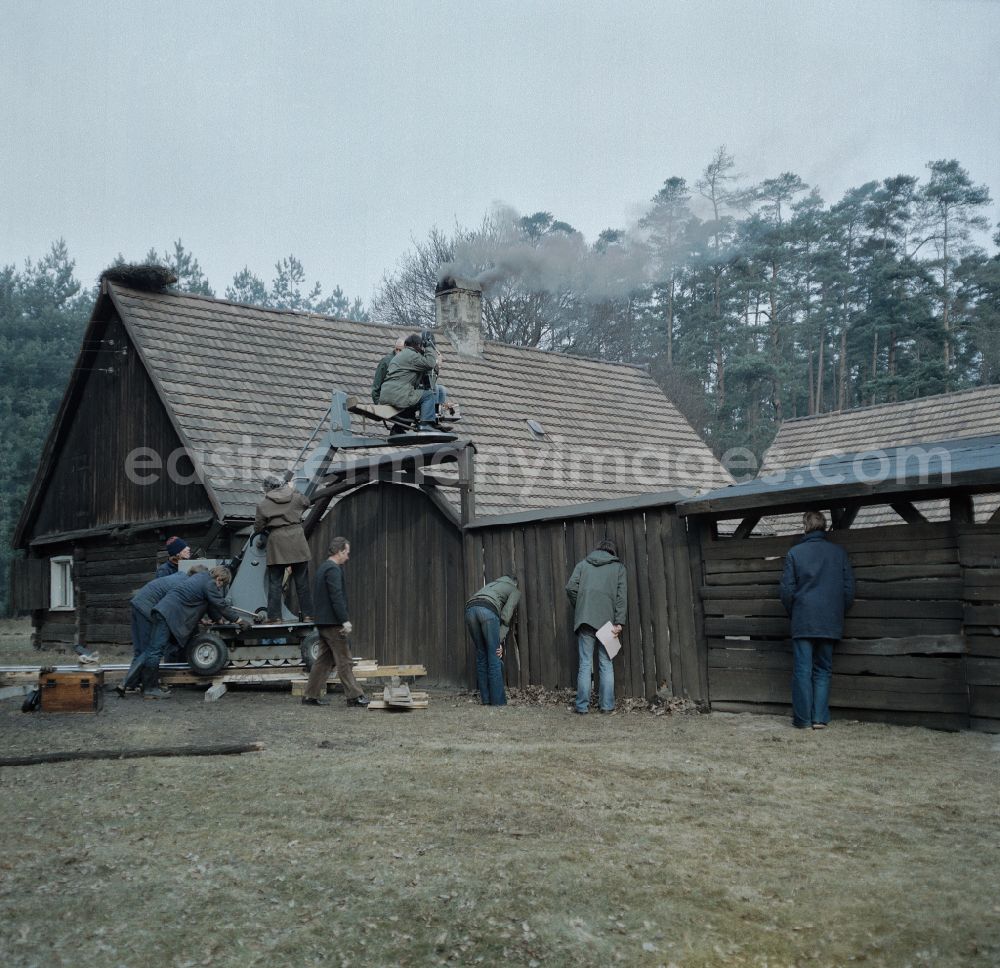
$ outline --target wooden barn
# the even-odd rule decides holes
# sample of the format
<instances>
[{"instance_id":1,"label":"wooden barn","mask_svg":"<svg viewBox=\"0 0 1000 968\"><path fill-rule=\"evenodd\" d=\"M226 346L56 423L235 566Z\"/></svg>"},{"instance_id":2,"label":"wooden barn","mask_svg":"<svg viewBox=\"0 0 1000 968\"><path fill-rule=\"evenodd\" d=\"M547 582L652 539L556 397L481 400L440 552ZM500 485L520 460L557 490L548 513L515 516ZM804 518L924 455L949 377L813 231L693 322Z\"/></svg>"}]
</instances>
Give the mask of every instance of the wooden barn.
<instances>
[{"instance_id":1,"label":"wooden barn","mask_svg":"<svg viewBox=\"0 0 1000 968\"><path fill-rule=\"evenodd\" d=\"M606 533L618 534L637 586L627 648L635 660L620 688L647 694L661 685L697 693L696 637L683 530L673 509L678 497L727 484L731 480L696 433L642 369L483 341L480 291L458 283L438 293L438 346L445 356L441 377L465 418L446 466L429 453L402 465L388 453L359 470L348 460L331 469L329 492L338 494L310 536L317 563L330 537L341 532L352 538L350 581L356 652L385 662L424 662L431 677L467 683L469 669L461 605L482 581L516 568L526 590L507 678L513 683L567 685L576 670L563 584L577 558ZM373 370L401 332L387 327L243 305L184 293L133 288L105 280L13 539L26 556L11 569L14 607L31 613L37 645L128 643L128 597L153 574L168 536L178 534L205 556L229 557L248 535L264 474L290 467L322 420L334 388L367 397Z\"/></svg>"},{"instance_id":2,"label":"wooden barn","mask_svg":"<svg viewBox=\"0 0 1000 968\"><path fill-rule=\"evenodd\" d=\"M787 713L790 708L791 650L788 620L777 596L784 555L797 538L789 534L753 536L761 518L784 520L810 509L822 510L834 526L830 537L848 551L857 583L857 598L847 617L844 639L835 651L831 702L834 718L861 718L953 729L1000 731L1000 514L995 497L1000 490L1000 434L942 439L879 448L860 428L866 413L857 414L856 440L867 448L803 461L748 482L681 501L676 511L689 525L703 628L709 699L714 709ZM811 437L818 447L828 442L819 432ZM729 535L720 535L719 523L729 521ZM855 527L864 514L870 515L867 528Z\"/></svg>"}]
</instances>

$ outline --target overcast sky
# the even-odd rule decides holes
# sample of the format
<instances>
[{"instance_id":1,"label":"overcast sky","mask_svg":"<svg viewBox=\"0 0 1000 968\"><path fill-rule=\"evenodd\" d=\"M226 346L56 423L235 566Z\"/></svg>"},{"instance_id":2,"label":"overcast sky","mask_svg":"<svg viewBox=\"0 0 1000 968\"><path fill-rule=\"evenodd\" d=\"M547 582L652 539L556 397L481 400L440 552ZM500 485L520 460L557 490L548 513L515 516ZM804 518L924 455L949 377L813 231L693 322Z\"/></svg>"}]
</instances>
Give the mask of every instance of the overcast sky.
<instances>
[{"instance_id":1,"label":"overcast sky","mask_svg":"<svg viewBox=\"0 0 1000 968\"><path fill-rule=\"evenodd\" d=\"M593 239L605 227L628 227L670 175L694 181L719 145L727 145L747 183L792 170L833 201L851 186L901 173L924 176L927 161L955 157L994 197L988 218L1000 222L1000 5L996 0L740 0L266 0L0 0L0 265L39 258L59 236L65 238L81 279L89 284L120 252L131 261L182 238L219 294L244 265L269 282L275 261L292 253L303 261L308 277L365 299L411 244L433 227L476 224L496 201L526 213L546 209Z\"/></svg>"}]
</instances>

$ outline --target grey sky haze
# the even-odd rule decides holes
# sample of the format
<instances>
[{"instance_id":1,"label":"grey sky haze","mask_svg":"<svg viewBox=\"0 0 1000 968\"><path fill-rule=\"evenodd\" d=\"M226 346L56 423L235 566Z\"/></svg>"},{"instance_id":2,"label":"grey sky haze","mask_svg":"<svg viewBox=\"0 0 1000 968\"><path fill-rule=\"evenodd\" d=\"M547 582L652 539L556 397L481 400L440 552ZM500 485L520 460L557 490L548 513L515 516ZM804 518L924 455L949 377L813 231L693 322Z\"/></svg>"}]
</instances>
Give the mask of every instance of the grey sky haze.
<instances>
[{"instance_id":1,"label":"grey sky haze","mask_svg":"<svg viewBox=\"0 0 1000 968\"><path fill-rule=\"evenodd\" d=\"M545 209L594 239L604 227L627 227L672 174L694 181L719 145L727 145L747 183L792 170L833 202L850 186L901 173L924 177L927 161L953 157L992 192L991 223L1000 221L1000 5L991 0L613 0L342 1L334 0L177 0L170 4L133 0L0 0L0 265L38 258L63 236L86 284L120 253L132 261L181 237L220 295L243 265L269 282L276 261L292 253L303 261L308 277L367 300L382 276L432 226L474 225L499 200L525 213Z\"/></svg>"}]
</instances>

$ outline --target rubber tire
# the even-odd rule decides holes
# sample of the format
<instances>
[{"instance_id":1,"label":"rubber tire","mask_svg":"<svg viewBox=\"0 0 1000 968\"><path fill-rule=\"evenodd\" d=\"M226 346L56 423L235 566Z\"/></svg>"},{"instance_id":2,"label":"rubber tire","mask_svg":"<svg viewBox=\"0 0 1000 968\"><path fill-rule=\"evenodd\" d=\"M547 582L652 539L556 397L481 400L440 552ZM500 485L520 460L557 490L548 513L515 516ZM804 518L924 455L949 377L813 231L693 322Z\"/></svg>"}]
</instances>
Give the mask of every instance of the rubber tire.
<instances>
[{"instance_id":1,"label":"rubber tire","mask_svg":"<svg viewBox=\"0 0 1000 968\"><path fill-rule=\"evenodd\" d=\"M317 630L313 630L306 635L302 640L300 644L301 655L303 664L307 672L311 671L312 666L318 656L318 650L320 643L320 638Z\"/></svg>"},{"instance_id":2,"label":"rubber tire","mask_svg":"<svg viewBox=\"0 0 1000 968\"><path fill-rule=\"evenodd\" d=\"M202 676L212 676L218 674L229 663L229 651L224 640L216 632L201 632L194 637L188 645L187 654L187 661L193 672Z\"/></svg>"}]
</instances>

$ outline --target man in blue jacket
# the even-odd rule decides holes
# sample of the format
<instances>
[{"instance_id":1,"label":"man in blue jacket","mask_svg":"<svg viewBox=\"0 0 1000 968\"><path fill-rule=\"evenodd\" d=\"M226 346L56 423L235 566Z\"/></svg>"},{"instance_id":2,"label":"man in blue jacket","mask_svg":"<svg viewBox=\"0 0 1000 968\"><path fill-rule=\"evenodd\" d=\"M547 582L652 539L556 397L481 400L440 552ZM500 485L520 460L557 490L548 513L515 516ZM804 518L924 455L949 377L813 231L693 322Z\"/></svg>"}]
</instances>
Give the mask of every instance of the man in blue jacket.
<instances>
[{"instance_id":1,"label":"man in blue jacket","mask_svg":"<svg viewBox=\"0 0 1000 968\"><path fill-rule=\"evenodd\" d=\"M320 638L319 654L310 671L310 675L301 702L305 705L321 706L328 705L329 701L322 698L331 669L335 666L349 706L368 706L369 701L354 677L353 666L348 640L352 627L348 614L346 583L343 568L350 556L350 543L344 536L333 537L328 550L328 558L317 571L313 601L315 622Z\"/></svg>"},{"instance_id":2,"label":"man in blue jacket","mask_svg":"<svg viewBox=\"0 0 1000 968\"><path fill-rule=\"evenodd\" d=\"M828 541L825 534L827 524L825 516L820 511L807 511L803 517L804 538L786 554L780 586L780 600L791 619L791 633L793 648L793 672L792 691L793 725L798 728L824 729L830 720L829 700L833 647L842 637L845 613L854 601L855 584L850 564L843 548Z\"/></svg>"}]
</instances>

